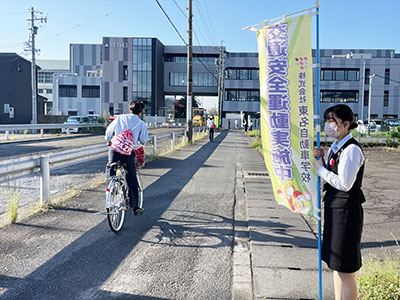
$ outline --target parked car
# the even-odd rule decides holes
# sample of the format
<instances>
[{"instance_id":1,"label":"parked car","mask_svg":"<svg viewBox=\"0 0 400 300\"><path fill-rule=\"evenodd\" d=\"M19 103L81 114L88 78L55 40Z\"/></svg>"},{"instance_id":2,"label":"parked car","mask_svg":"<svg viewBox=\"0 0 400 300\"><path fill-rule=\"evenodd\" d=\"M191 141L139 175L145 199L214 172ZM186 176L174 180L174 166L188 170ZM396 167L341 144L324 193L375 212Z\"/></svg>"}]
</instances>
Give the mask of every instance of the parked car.
<instances>
[{"instance_id":1,"label":"parked car","mask_svg":"<svg viewBox=\"0 0 400 300\"><path fill-rule=\"evenodd\" d=\"M381 119L372 119L371 121L375 122L376 126L375 132L376 131L381 131L381 128L383 124L383 120Z\"/></svg>"},{"instance_id":2,"label":"parked car","mask_svg":"<svg viewBox=\"0 0 400 300\"><path fill-rule=\"evenodd\" d=\"M89 119L87 117L83 116L69 116L65 123L63 124L74 125L85 125L89 123ZM76 127L72 128L62 128L62 132L66 134L69 130L70 133L78 133L81 128L79 127Z\"/></svg>"},{"instance_id":3,"label":"parked car","mask_svg":"<svg viewBox=\"0 0 400 300\"><path fill-rule=\"evenodd\" d=\"M389 127L389 130L394 130L395 128L400 126L400 121L396 119L388 119L383 122Z\"/></svg>"},{"instance_id":4,"label":"parked car","mask_svg":"<svg viewBox=\"0 0 400 300\"><path fill-rule=\"evenodd\" d=\"M368 133L368 122L367 120L363 121L362 120L358 120L357 123L358 125L357 130L361 133ZM376 123L372 120L370 122L370 131L373 132L377 131L377 127Z\"/></svg>"},{"instance_id":5,"label":"parked car","mask_svg":"<svg viewBox=\"0 0 400 300\"><path fill-rule=\"evenodd\" d=\"M85 116L88 118L88 123L98 123L102 122L102 117L98 114L89 114Z\"/></svg>"}]
</instances>

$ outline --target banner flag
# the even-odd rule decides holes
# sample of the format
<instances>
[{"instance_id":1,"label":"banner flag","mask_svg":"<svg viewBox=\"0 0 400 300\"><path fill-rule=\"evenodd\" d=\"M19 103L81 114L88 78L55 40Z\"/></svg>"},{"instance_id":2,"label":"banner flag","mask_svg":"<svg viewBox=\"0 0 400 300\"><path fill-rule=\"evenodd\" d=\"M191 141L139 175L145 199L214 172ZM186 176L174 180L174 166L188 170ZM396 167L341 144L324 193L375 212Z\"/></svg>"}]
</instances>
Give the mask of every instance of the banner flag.
<instances>
[{"instance_id":1,"label":"banner flag","mask_svg":"<svg viewBox=\"0 0 400 300\"><path fill-rule=\"evenodd\" d=\"M261 100L260 113L262 144L264 160L272 182L275 199L278 203L287 207L294 212L310 215L318 218L316 174L312 165L314 138L313 82L311 36L311 18L310 14L306 14L283 20L273 25L266 25L257 31Z\"/></svg>"}]
</instances>

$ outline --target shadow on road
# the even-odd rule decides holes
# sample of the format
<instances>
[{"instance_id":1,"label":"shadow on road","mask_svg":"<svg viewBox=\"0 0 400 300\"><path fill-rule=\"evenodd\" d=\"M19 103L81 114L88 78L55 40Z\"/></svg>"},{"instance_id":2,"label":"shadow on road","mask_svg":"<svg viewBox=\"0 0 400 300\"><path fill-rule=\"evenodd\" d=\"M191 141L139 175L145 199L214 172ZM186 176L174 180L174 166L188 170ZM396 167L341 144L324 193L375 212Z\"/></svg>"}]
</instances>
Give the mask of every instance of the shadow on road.
<instances>
[{"instance_id":1,"label":"shadow on road","mask_svg":"<svg viewBox=\"0 0 400 300\"><path fill-rule=\"evenodd\" d=\"M145 193L146 208L145 215L139 218L128 215L125 226L120 234L115 234L110 231L105 220L82 235L34 271L22 279L17 281L3 280L0 276L0 287L7 290L0 295L0 299L47 299L51 295L52 299L79 299L90 290L99 288L119 266L143 237L145 233L149 230L160 220L161 216L168 208L172 202L199 169L204 166L205 162L227 136L228 131L223 131L211 142L204 145L197 151L181 162L174 162L170 164L170 170L146 188ZM162 160L152 162L152 168L157 168L157 164L164 164ZM143 297L125 298L123 299L157 299L159 298Z\"/></svg>"}]
</instances>

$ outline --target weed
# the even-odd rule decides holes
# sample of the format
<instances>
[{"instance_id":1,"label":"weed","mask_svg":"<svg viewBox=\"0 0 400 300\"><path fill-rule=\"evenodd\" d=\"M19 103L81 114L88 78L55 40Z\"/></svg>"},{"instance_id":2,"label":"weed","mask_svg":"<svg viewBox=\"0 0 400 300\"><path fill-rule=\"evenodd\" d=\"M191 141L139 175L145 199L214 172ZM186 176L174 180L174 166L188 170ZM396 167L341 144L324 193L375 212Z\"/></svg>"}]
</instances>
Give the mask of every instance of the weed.
<instances>
[{"instance_id":1,"label":"weed","mask_svg":"<svg viewBox=\"0 0 400 300\"><path fill-rule=\"evenodd\" d=\"M253 140L249 146L253 148L255 148L260 152L262 152L262 142L260 138L258 137L254 139Z\"/></svg>"},{"instance_id":2,"label":"weed","mask_svg":"<svg viewBox=\"0 0 400 300\"><path fill-rule=\"evenodd\" d=\"M17 137L14 132L13 130L11 137L9 138L12 140L16 140L17 138Z\"/></svg>"},{"instance_id":3,"label":"weed","mask_svg":"<svg viewBox=\"0 0 400 300\"><path fill-rule=\"evenodd\" d=\"M16 222L18 215L18 211L20 196L20 189L19 185L17 188L15 181L11 187L8 183L8 204L9 220L12 224Z\"/></svg>"},{"instance_id":4,"label":"weed","mask_svg":"<svg viewBox=\"0 0 400 300\"><path fill-rule=\"evenodd\" d=\"M251 130L253 131L248 131L247 134L247 136L252 137L258 137L259 135L259 131L257 130Z\"/></svg>"},{"instance_id":5,"label":"weed","mask_svg":"<svg viewBox=\"0 0 400 300\"><path fill-rule=\"evenodd\" d=\"M400 300L400 256L395 254L384 251L383 259L373 255L367 257L364 261L363 266L357 279L359 288L359 299L372 300ZM395 239L397 245L400 246L396 239ZM399 252L400 248L394 252Z\"/></svg>"}]
</instances>

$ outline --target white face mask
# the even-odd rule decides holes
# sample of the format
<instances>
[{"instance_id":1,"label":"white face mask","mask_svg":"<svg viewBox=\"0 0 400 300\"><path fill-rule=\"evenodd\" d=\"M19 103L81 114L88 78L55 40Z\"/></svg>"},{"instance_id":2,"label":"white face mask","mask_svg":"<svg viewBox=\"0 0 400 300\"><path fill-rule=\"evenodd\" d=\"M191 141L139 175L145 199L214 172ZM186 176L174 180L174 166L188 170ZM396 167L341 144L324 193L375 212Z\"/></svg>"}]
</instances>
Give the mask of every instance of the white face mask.
<instances>
[{"instance_id":1,"label":"white face mask","mask_svg":"<svg viewBox=\"0 0 400 300\"><path fill-rule=\"evenodd\" d=\"M338 131L338 127L337 124L329 122L325 122L325 132L328 137L338 138L340 135L340 131Z\"/></svg>"}]
</instances>

